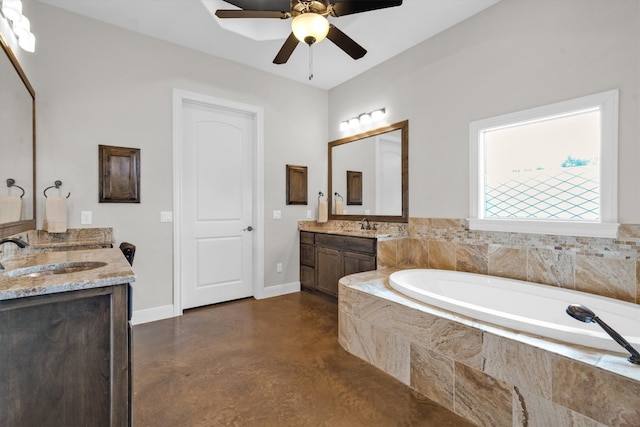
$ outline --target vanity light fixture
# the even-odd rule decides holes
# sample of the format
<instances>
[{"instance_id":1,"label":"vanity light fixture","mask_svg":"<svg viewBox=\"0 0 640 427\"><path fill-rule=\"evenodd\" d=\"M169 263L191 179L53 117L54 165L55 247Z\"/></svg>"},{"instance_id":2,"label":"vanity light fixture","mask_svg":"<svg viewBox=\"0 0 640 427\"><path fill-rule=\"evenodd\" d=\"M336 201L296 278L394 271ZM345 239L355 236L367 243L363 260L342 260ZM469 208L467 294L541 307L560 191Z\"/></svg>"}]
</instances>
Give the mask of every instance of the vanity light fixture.
<instances>
[{"instance_id":1,"label":"vanity light fixture","mask_svg":"<svg viewBox=\"0 0 640 427\"><path fill-rule=\"evenodd\" d=\"M381 108L368 113L363 113L356 117L340 122L339 129L343 131L356 127L362 124L366 124L372 121L380 120L385 116L386 112L386 108Z\"/></svg>"},{"instance_id":2,"label":"vanity light fixture","mask_svg":"<svg viewBox=\"0 0 640 427\"><path fill-rule=\"evenodd\" d=\"M30 21L22 13L22 4L21 0L0 0L0 12L10 23L12 30L18 41L18 45L24 50L28 52L35 52L35 37L30 30Z\"/></svg>"}]
</instances>

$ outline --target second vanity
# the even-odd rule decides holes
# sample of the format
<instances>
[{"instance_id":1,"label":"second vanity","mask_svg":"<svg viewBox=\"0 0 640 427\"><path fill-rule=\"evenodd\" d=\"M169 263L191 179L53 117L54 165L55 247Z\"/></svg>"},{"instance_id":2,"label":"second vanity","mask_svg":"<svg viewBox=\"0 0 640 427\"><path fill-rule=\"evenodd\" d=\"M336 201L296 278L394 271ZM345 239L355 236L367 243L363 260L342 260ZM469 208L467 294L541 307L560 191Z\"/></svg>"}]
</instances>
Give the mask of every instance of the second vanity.
<instances>
[{"instance_id":1,"label":"second vanity","mask_svg":"<svg viewBox=\"0 0 640 427\"><path fill-rule=\"evenodd\" d=\"M131 317L130 292L129 284L135 280L133 270L119 249L93 249L19 255L3 260L4 271L0 271L0 323L2 330L0 337L0 425L67 425L120 426L131 425L131 333L129 321Z\"/></svg>"},{"instance_id":2,"label":"second vanity","mask_svg":"<svg viewBox=\"0 0 640 427\"><path fill-rule=\"evenodd\" d=\"M328 224L319 225L313 222L303 222L299 223L300 241L300 282L303 289L321 292L334 297L338 296L338 282L340 278L351 274L368 271L375 270L379 267L379 257L386 243L395 239L406 237L406 227L402 225L394 227L386 226L379 230L359 230L356 223L347 221L343 222L336 221Z\"/></svg>"}]
</instances>

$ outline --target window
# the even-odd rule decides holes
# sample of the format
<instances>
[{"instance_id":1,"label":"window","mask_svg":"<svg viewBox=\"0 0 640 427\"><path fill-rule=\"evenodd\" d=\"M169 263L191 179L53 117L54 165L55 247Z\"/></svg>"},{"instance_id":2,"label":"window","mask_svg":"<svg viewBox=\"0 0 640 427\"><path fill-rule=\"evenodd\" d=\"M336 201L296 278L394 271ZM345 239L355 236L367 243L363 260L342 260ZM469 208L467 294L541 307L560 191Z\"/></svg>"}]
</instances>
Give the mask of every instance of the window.
<instances>
[{"instance_id":1,"label":"window","mask_svg":"<svg viewBox=\"0 0 640 427\"><path fill-rule=\"evenodd\" d=\"M470 123L471 228L481 230L606 237L615 237L617 229L617 147L618 91L614 90L528 110Z\"/></svg>"}]
</instances>

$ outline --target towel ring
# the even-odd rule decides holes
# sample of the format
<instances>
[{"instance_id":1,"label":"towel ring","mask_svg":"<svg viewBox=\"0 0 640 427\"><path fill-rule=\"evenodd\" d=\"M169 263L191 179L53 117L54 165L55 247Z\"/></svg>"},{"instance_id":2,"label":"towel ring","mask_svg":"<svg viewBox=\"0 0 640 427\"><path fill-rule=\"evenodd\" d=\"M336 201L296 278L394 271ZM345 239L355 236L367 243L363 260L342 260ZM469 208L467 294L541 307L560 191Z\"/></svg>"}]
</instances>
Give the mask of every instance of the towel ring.
<instances>
[{"instance_id":1,"label":"towel ring","mask_svg":"<svg viewBox=\"0 0 640 427\"><path fill-rule=\"evenodd\" d=\"M337 192L335 192L334 195L336 199L339 198L340 198L341 202L342 201L344 200L342 196Z\"/></svg>"},{"instance_id":2,"label":"towel ring","mask_svg":"<svg viewBox=\"0 0 640 427\"><path fill-rule=\"evenodd\" d=\"M25 190L21 187L15 184L15 180L11 178L10 178L6 180L7 187L15 187L19 188L22 192L22 193L20 196L22 199L25 194Z\"/></svg>"},{"instance_id":3,"label":"towel ring","mask_svg":"<svg viewBox=\"0 0 640 427\"><path fill-rule=\"evenodd\" d=\"M46 191L52 188L59 188L62 184L63 183L59 180L56 180L53 186L50 186L44 189L43 194L45 197L46 198L48 197L46 193ZM70 196L70 192L66 195L67 200Z\"/></svg>"},{"instance_id":4,"label":"towel ring","mask_svg":"<svg viewBox=\"0 0 640 427\"><path fill-rule=\"evenodd\" d=\"M319 202L321 198L325 196L324 195L322 191L320 191L318 196L318 200Z\"/></svg>"}]
</instances>

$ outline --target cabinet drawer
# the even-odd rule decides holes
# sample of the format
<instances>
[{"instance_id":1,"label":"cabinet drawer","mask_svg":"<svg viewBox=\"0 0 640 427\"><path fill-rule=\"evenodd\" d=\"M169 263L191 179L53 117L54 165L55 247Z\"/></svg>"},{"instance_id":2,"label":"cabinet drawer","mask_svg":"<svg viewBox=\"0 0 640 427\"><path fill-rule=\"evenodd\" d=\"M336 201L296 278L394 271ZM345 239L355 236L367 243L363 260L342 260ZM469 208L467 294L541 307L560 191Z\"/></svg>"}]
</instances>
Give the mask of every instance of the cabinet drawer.
<instances>
[{"instance_id":1,"label":"cabinet drawer","mask_svg":"<svg viewBox=\"0 0 640 427\"><path fill-rule=\"evenodd\" d=\"M362 238L358 237L344 236L344 241L345 247L343 248L350 251L367 253L370 254L376 254L377 240L370 238Z\"/></svg>"},{"instance_id":2,"label":"cabinet drawer","mask_svg":"<svg viewBox=\"0 0 640 427\"><path fill-rule=\"evenodd\" d=\"M376 254L376 239L348 236L324 234L316 234L316 245L319 246L343 250L347 250L356 252L360 252L370 254Z\"/></svg>"},{"instance_id":3,"label":"cabinet drawer","mask_svg":"<svg viewBox=\"0 0 640 427\"><path fill-rule=\"evenodd\" d=\"M301 265L312 267L316 266L315 265L315 261L314 246L306 244L300 244L300 261Z\"/></svg>"},{"instance_id":4,"label":"cabinet drawer","mask_svg":"<svg viewBox=\"0 0 640 427\"><path fill-rule=\"evenodd\" d=\"M300 231L300 243L303 244L313 245L315 243L314 240L315 233L310 232Z\"/></svg>"}]
</instances>

